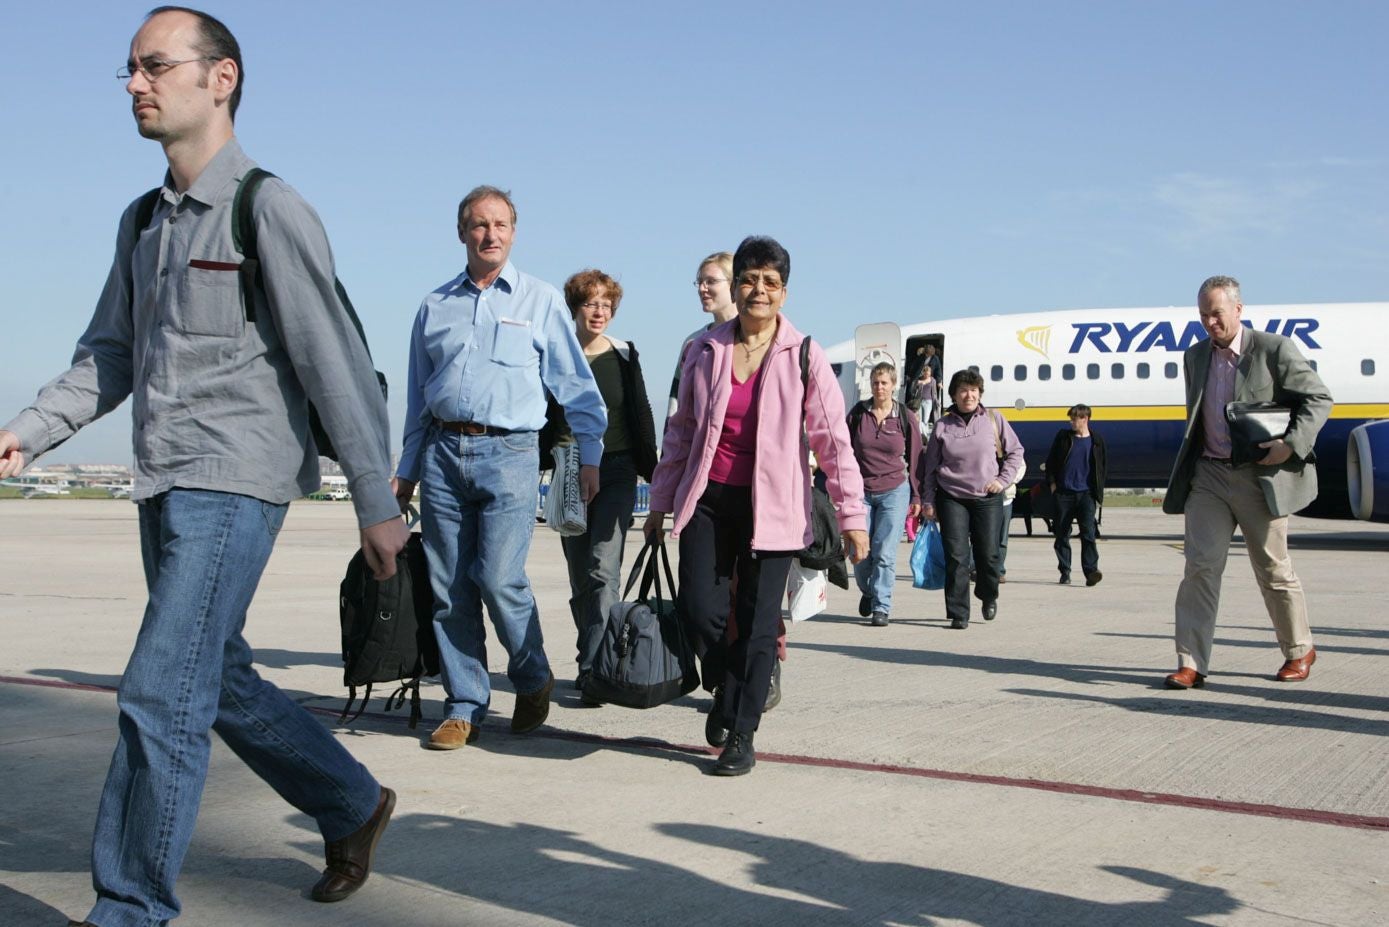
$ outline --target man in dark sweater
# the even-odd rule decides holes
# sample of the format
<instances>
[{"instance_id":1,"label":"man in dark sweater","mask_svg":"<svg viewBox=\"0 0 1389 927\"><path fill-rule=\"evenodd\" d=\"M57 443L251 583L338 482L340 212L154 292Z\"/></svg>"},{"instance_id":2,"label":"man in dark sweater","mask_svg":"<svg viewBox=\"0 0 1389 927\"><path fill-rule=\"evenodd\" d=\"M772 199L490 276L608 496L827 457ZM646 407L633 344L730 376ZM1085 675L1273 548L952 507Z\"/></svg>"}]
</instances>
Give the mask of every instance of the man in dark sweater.
<instances>
[{"instance_id":1,"label":"man in dark sweater","mask_svg":"<svg viewBox=\"0 0 1389 927\"><path fill-rule=\"evenodd\" d=\"M1057 514L1055 522L1055 547L1061 584L1070 584L1071 560L1070 534L1072 522L1078 521L1081 544L1082 569L1088 586L1095 586L1103 578L1098 566L1096 511L1102 501L1106 471L1106 453L1103 438L1090 429L1091 408L1084 404L1076 404L1067 412L1072 427L1058 431L1048 456L1046 466L1047 481L1055 499Z\"/></svg>"}]
</instances>

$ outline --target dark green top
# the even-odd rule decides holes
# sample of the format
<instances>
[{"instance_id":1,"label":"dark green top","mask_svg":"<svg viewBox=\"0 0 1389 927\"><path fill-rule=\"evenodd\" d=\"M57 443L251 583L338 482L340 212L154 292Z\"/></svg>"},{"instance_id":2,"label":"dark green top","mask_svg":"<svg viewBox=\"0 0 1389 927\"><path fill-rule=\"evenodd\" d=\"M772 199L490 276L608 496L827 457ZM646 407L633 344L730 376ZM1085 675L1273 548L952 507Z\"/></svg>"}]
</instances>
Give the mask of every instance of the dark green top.
<instances>
[{"instance_id":1,"label":"dark green top","mask_svg":"<svg viewBox=\"0 0 1389 927\"><path fill-rule=\"evenodd\" d=\"M607 410L608 426L603 438L604 453L631 452L632 443L625 405L623 381L617 352L610 348L601 354L587 358Z\"/></svg>"}]
</instances>

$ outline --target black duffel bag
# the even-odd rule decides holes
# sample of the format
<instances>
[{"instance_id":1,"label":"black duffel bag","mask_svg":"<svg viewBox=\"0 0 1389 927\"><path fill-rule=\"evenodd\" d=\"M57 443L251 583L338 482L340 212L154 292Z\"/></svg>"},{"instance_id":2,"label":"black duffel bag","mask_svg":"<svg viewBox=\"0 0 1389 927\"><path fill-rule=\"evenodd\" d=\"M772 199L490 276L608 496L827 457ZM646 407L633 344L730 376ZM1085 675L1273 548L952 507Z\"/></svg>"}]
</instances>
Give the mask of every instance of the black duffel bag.
<instances>
[{"instance_id":1,"label":"black duffel bag","mask_svg":"<svg viewBox=\"0 0 1389 927\"><path fill-rule=\"evenodd\" d=\"M611 606L601 644L583 691L584 701L614 704L632 708L647 708L664 704L692 691L699 683L694 657L675 608L675 586L663 541L647 542L634 564L621 601ZM664 571L669 599L663 598L659 572ZM635 600L631 595L639 577L642 581ZM659 552L660 568L657 555L648 556L654 548ZM647 598L654 587L655 600Z\"/></svg>"}]
</instances>

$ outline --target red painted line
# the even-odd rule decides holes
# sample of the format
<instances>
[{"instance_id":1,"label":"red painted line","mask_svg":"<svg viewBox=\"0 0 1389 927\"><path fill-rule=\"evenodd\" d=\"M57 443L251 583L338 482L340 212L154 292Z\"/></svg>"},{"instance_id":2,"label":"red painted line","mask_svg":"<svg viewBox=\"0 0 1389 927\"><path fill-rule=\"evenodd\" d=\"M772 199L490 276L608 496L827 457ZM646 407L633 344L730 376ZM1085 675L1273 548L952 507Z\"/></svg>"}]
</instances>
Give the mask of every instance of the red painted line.
<instances>
[{"instance_id":1,"label":"red painted line","mask_svg":"<svg viewBox=\"0 0 1389 927\"><path fill-rule=\"evenodd\" d=\"M792 765L912 777L954 782L1026 789L1113 800L1255 816L1360 829L1389 830L1389 817L1383 817L1164 793L926 768L872 763L791 754L759 753L758 761ZM581 743L634 748L658 752L676 752L710 756L714 750L704 746L672 743L655 738L622 738L553 729L542 729L525 736ZM114 687L21 677L0 676L0 684L6 684L113 693ZM365 712L361 717L398 725L408 725L408 714ZM336 719L342 713L336 709L303 705L311 713ZM483 725L491 733L507 733L502 727Z\"/></svg>"}]
</instances>

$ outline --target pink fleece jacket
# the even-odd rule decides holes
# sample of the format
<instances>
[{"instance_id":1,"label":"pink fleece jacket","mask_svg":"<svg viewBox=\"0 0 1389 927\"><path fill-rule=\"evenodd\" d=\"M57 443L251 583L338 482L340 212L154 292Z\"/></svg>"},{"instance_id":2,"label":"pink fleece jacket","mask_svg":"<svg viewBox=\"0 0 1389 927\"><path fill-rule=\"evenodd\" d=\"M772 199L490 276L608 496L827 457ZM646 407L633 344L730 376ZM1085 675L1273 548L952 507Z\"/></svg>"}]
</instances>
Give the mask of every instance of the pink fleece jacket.
<instances>
[{"instance_id":1,"label":"pink fleece jacket","mask_svg":"<svg viewBox=\"0 0 1389 927\"><path fill-rule=\"evenodd\" d=\"M842 395L821 347L811 341L808 386L802 388L799 355L803 335L781 314L775 338L763 362L758 403L759 420L752 491L753 515L752 550L780 551L800 549L811 542L811 478L807 452L801 439L802 401L809 444L827 478L827 490L836 507L840 530L867 530L862 481L848 435ZM653 511L674 513L672 535L677 536L688 523L706 487L730 395L736 319L717 326L690 342L681 373L677 411L666 419L661 458L652 479L650 506Z\"/></svg>"}]
</instances>

